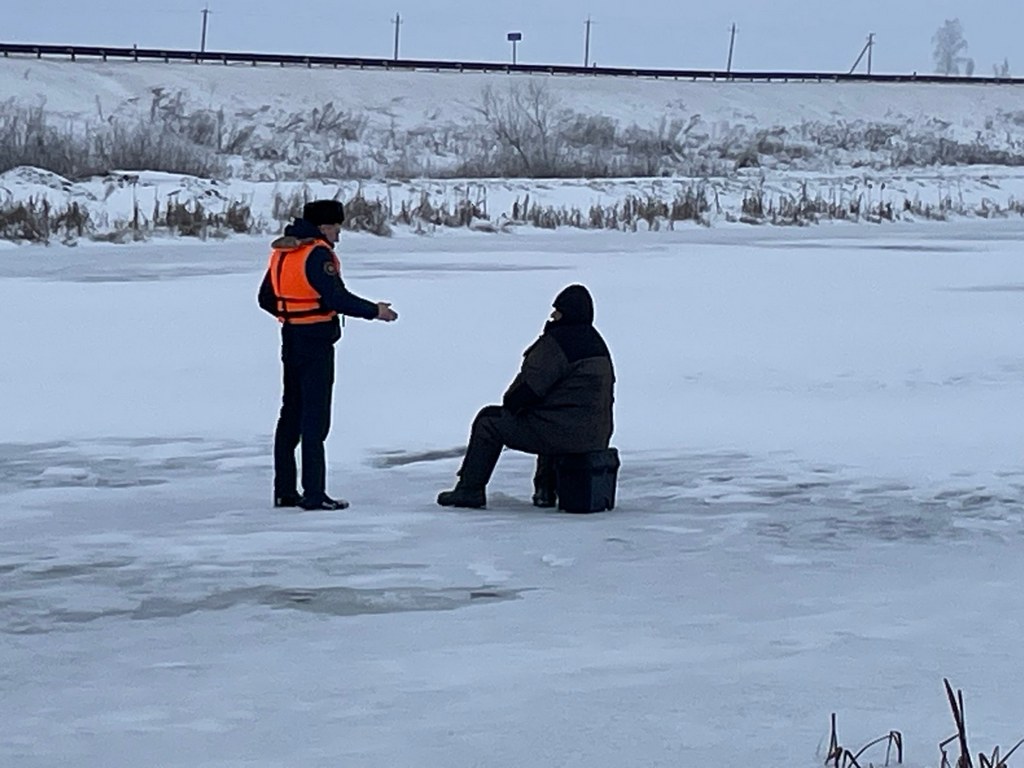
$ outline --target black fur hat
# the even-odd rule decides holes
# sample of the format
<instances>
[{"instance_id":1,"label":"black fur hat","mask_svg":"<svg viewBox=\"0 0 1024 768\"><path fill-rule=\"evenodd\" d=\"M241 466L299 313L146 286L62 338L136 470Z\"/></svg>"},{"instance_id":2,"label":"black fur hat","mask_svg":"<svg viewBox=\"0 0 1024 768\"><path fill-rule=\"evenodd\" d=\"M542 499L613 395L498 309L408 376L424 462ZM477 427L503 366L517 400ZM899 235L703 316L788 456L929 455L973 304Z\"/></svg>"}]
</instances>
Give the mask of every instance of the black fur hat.
<instances>
[{"instance_id":1,"label":"black fur hat","mask_svg":"<svg viewBox=\"0 0 1024 768\"><path fill-rule=\"evenodd\" d=\"M310 202L304 205L302 218L316 226L327 224L341 224L345 221L344 208L341 202L331 199L324 199Z\"/></svg>"}]
</instances>

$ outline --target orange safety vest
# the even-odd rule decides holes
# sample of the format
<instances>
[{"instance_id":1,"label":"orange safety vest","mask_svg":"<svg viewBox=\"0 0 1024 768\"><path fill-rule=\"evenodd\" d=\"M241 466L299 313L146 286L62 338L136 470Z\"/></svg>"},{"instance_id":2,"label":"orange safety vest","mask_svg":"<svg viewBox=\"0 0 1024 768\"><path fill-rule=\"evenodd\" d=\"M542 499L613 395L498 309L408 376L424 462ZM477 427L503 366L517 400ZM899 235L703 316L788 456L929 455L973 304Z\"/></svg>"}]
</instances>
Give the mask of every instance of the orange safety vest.
<instances>
[{"instance_id":1,"label":"orange safety vest","mask_svg":"<svg viewBox=\"0 0 1024 768\"><path fill-rule=\"evenodd\" d=\"M311 285L306 275L306 262L311 252L318 247L325 247L330 251L336 272L340 275L340 262L335 252L326 241L317 239L310 241L303 241L296 246L276 249L271 253L268 269L276 302L276 314L280 322L291 324L309 324L327 322L337 317L337 311L322 308L320 295Z\"/></svg>"}]
</instances>

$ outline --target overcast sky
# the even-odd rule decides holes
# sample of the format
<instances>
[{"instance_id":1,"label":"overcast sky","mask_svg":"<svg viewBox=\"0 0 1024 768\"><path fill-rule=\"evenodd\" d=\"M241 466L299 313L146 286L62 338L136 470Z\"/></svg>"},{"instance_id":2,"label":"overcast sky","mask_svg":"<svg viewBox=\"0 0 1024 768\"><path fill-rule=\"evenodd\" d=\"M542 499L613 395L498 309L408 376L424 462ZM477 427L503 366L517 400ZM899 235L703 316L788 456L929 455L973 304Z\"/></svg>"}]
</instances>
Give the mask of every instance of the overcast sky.
<instances>
[{"instance_id":1,"label":"overcast sky","mask_svg":"<svg viewBox=\"0 0 1024 768\"><path fill-rule=\"evenodd\" d=\"M1024 74L1024 0L645 0L383 0L290 0L36 0L24 4L17 0L0 0L0 41L87 44L197 49L200 43L203 7L209 7L207 49L389 57L393 54L395 13L401 14L400 53L403 58L509 61L512 52L505 33L520 30L519 62L583 64L586 18L592 17L590 62L610 66L725 68L732 23L737 24L733 69L847 71L854 64L870 32L875 33L873 72L934 72L932 36L946 19L960 18L977 74L991 74L994 65L1008 59L1013 75Z\"/></svg>"}]
</instances>

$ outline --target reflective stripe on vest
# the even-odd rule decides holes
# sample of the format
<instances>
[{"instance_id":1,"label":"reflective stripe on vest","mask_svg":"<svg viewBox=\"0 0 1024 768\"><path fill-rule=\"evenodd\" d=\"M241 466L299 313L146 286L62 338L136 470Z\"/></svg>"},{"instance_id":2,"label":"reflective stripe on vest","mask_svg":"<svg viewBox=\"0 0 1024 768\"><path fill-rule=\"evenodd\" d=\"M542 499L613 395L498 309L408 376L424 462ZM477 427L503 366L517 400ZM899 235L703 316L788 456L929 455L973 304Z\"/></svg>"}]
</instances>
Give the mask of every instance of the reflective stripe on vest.
<instances>
[{"instance_id":1,"label":"reflective stripe on vest","mask_svg":"<svg viewBox=\"0 0 1024 768\"><path fill-rule=\"evenodd\" d=\"M294 249L273 251L270 257L269 270L273 292L276 300L276 314L280 322L291 324L309 324L329 321L336 317L337 311L322 309L319 294L310 283L306 274L306 263L313 250L318 247L323 247L329 250L337 272L340 273L339 260L331 247L324 241L317 240Z\"/></svg>"}]
</instances>

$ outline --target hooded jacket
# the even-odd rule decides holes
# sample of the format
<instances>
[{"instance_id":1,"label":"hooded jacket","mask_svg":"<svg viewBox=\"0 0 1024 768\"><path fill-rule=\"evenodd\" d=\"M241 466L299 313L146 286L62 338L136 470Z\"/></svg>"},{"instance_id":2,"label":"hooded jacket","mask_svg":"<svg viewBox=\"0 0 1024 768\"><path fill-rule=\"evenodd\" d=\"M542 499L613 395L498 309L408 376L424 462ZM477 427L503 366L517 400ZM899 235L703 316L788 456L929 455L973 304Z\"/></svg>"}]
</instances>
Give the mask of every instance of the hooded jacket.
<instances>
[{"instance_id":1,"label":"hooded jacket","mask_svg":"<svg viewBox=\"0 0 1024 768\"><path fill-rule=\"evenodd\" d=\"M614 368L606 343L593 325L594 310L592 297L584 286L574 285L562 290L552 305L561 312L561 318L547 322L540 338L525 351L521 369L505 393L501 404L544 436L552 451L560 453L587 452L607 448L613 431Z\"/></svg>"},{"instance_id":2,"label":"hooded jacket","mask_svg":"<svg viewBox=\"0 0 1024 768\"><path fill-rule=\"evenodd\" d=\"M326 311L366 319L374 319L378 313L377 305L350 292L344 284L338 264L337 257L317 226L303 219L299 218L286 228L283 236L276 239L270 246L275 250L291 250L317 243L306 259L305 272L309 284L318 295L320 308ZM333 344L341 337L339 318L335 316L322 322L298 325L286 323L281 332L287 337ZM259 289L258 299L259 307L278 318L278 298L275 294L269 268Z\"/></svg>"}]
</instances>

